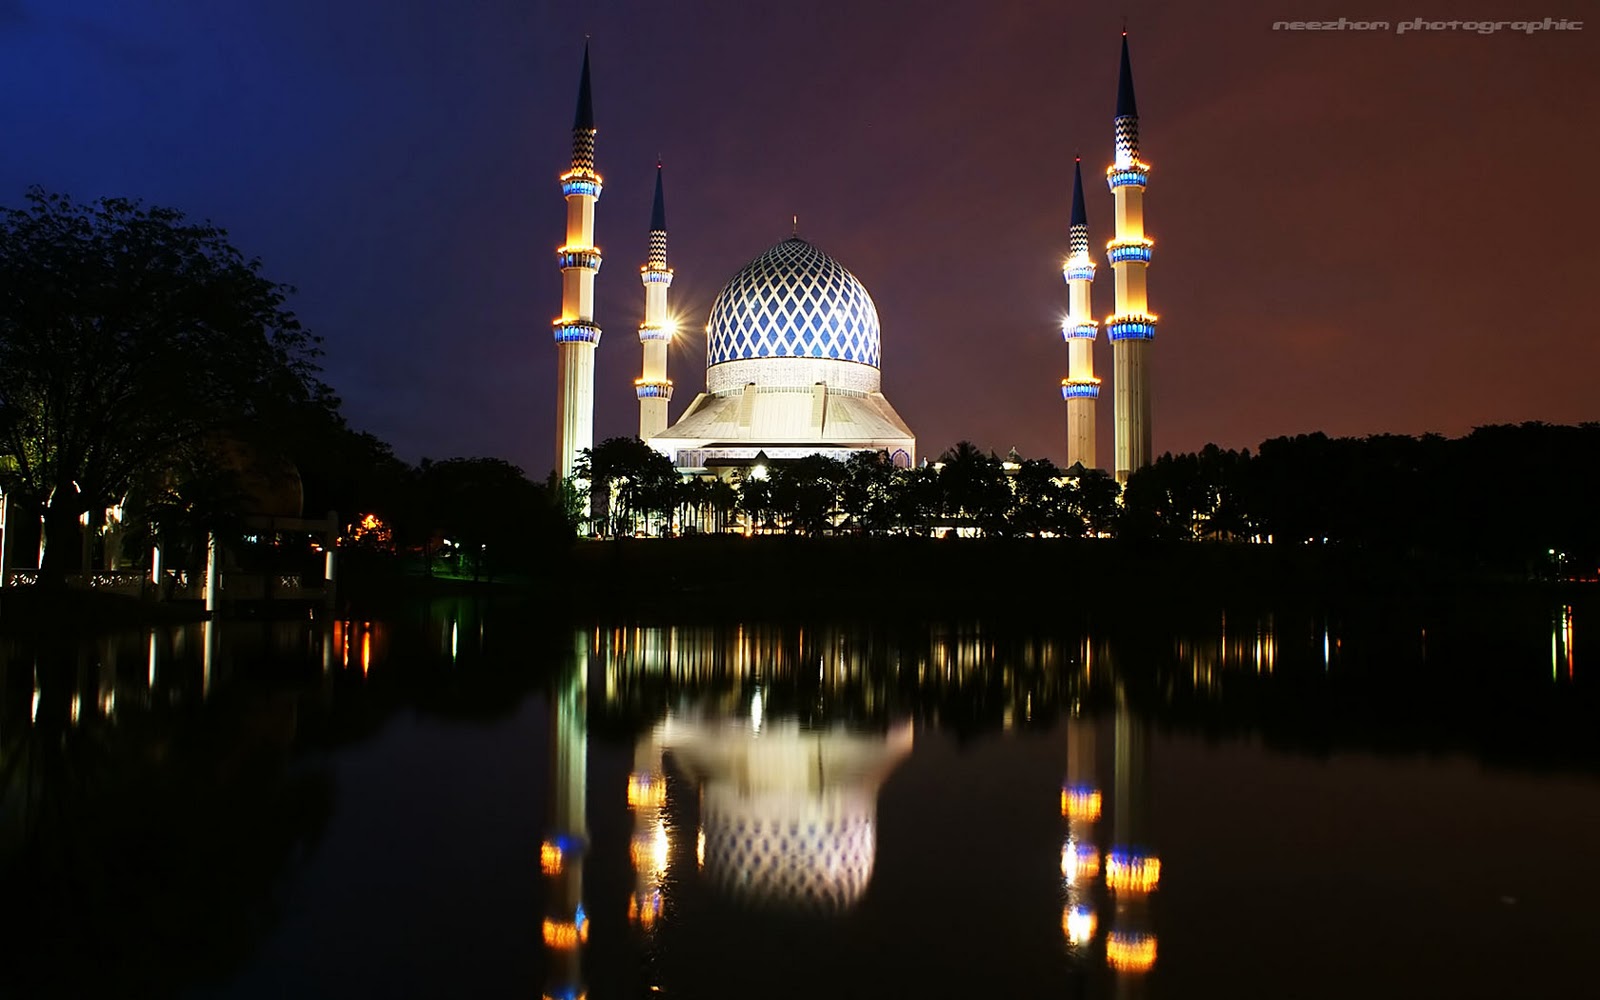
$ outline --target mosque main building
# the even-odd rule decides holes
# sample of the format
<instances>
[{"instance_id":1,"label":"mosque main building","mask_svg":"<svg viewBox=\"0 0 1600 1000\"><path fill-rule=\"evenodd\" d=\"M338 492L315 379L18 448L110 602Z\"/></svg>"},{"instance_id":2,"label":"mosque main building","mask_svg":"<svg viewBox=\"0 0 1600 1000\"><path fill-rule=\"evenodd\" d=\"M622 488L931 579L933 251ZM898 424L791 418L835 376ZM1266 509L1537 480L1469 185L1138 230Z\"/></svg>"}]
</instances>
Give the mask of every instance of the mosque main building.
<instances>
[{"instance_id":1,"label":"mosque main building","mask_svg":"<svg viewBox=\"0 0 1600 1000\"><path fill-rule=\"evenodd\" d=\"M666 303L673 276L668 260L664 189L658 164L647 259L640 272L645 291L641 376L634 381L640 408L639 437L687 473L724 474L758 464L820 454L841 458L860 451L885 453L896 466L911 467L916 461L916 437L881 391L881 321L867 289L845 266L795 233L759 255L730 279L713 302L708 322L706 384L675 422L668 421L673 384L667 375L667 349L676 332ZM557 351L557 464L562 477L572 477L580 452L593 446L594 352L602 333L594 318L594 280L602 259L594 240L595 204L603 188L597 171L588 50L584 51L570 168L561 178L568 209L567 238L557 253L563 276L562 313L553 325ZM1151 242L1143 236L1142 194L1148 167L1138 160L1137 116L1124 34L1115 132L1117 156L1107 176L1116 201L1117 237L1107 248L1116 278L1116 313L1106 321L1115 361L1115 459L1118 480L1151 461L1147 352L1156 320L1145 312L1144 277ZM1076 176L1066 267L1070 306L1062 331L1069 347L1069 377L1061 381L1068 419L1068 464L1095 468L1094 411L1101 381L1093 376L1092 346L1099 325L1090 318L1091 263L1080 174Z\"/></svg>"}]
</instances>

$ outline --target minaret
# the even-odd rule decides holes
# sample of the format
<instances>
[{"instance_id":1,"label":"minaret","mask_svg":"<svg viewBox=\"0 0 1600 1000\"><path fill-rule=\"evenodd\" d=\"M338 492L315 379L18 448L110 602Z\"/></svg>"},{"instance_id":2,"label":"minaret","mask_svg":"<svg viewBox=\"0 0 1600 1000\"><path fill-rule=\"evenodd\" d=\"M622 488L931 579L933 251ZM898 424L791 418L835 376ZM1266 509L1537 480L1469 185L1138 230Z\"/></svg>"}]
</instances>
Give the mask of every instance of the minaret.
<instances>
[{"instance_id":1,"label":"minaret","mask_svg":"<svg viewBox=\"0 0 1600 1000\"><path fill-rule=\"evenodd\" d=\"M661 165L658 161L654 199L648 243L648 259L640 271L645 291L644 320L638 331L643 348L643 374L635 383L640 409L639 439L646 441L666 429L668 422L668 405L671 399L672 383L667 377L667 352L674 330L667 313L667 291L672 282L673 272L667 265L667 238Z\"/></svg>"},{"instance_id":2,"label":"minaret","mask_svg":"<svg viewBox=\"0 0 1600 1000\"><path fill-rule=\"evenodd\" d=\"M594 354L602 332L594 320L594 279L603 259L594 244L594 206L602 191L601 179L595 170L595 129L592 106L588 49L586 45L573 130L572 167L560 177L567 204L566 242L556 251L563 276L562 313L553 325L557 351L557 408L556 467L563 479L571 477L580 451L593 446Z\"/></svg>"},{"instance_id":3,"label":"minaret","mask_svg":"<svg viewBox=\"0 0 1600 1000\"><path fill-rule=\"evenodd\" d=\"M1115 238L1106 246L1115 277L1115 313L1106 320L1106 330L1113 347L1115 472L1116 480L1125 483L1130 473L1152 462L1152 441L1149 354L1156 327L1156 317L1147 313L1146 272L1153 242L1144 236L1143 197L1150 167L1139 159L1138 117L1126 35L1124 31L1116 112L1114 121L1115 159L1106 176L1115 201Z\"/></svg>"},{"instance_id":4,"label":"minaret","mask_svg":"<svg viewBox=\"0 0 1600 1000\"><path fill-rule=\"evenodd\" d=\"M1093 374L1093 350L1098 324L1092 319L1091 286L1096 267L1089 254L1088 230L1081 175L1081 160L1075 160L1073 197L1069 227L1069 254L1062 271L1069 290L1069 313L1061 329L1069 351L1069 376L1061 381L1061 392L1067 408L1067 467L1081 464L1086 469L1097 468L1095 408L1101 382Z\"/></svg>"}]
</instances>

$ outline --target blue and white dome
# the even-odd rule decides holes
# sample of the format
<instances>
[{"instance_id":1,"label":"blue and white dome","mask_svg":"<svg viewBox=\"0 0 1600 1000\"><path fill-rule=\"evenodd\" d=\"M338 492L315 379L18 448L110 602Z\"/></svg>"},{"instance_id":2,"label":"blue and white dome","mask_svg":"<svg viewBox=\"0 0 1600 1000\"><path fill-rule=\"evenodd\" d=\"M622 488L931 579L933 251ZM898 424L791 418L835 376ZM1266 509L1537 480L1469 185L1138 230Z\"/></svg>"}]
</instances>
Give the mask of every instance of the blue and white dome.
<instances>
[{"instance_id":1,"label":"blue and white dome","mask_svg":"<svg viewBox=\"0 0 1600 1000\"><path fill-rule=\"evenodd\" d=\"M871 392L879 389L880 329L876 308L862 283L835 259L798 237L792 237L767 250L738 272L719 294L712 307L707 328L707 392L734 391L751 382L765 386L809 386L821 381L837 387Z\"/></svg>"}]
</instances>

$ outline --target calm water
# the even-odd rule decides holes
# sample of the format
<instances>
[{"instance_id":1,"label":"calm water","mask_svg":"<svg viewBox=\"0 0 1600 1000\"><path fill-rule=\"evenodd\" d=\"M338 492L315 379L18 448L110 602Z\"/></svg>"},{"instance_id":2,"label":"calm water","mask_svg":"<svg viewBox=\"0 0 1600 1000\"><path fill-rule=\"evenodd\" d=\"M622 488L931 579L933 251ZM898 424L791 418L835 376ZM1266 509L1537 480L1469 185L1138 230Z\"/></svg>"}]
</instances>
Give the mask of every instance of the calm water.
<instances>
[{"instance_id":1,"label":"calm water","mask_svg":"<svg viewBox=\"0 0 1600 1000\"><path fill-rule=\"evenodd\" d=\"M5 648L0 691L0 836L7 918L0 995L242 997L1275 997L1567 995L1589 980L1600 870L1600 766L1597 615L1586 605L1445 622L1392 613L1219 617L1204 624L1057 631L977 623L881 627L771 624L571 629L518 606L450 600L377 621L228 622Z\"/></svg>"}]
</instances>

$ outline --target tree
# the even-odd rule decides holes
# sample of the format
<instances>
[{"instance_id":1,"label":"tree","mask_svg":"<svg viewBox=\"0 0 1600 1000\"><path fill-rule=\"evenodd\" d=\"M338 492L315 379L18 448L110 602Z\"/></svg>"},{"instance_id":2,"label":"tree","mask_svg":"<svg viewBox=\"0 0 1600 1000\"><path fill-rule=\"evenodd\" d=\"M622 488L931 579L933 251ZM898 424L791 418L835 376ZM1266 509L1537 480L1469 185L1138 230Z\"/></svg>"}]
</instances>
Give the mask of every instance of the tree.
<instances>
[{"instance_id":1,"label":"tree","mask_svg":"<svg viewBox=\"0 0 1600 1000\"><path fill-rule=\"evenodd\" d=\"M813 454L776 465L772 473L772 492L773 504L784 519L790 531L800 531L813 536L832 526L838 507L839 493L847 476L846 463L825 455Z\"/></svg>"},{"instance_id":2,"label":"tree","mask_svg":"<svg viewBox=\"0 0 1600 1000\"><path fill-rule=\"evenodd\" d=\"M1100 469L1087 469L1076 463L1068 473L1074 481L1070 502L1072 508L1082 520L1087 531L1095 536L1116 532L1121 511L1119 504L1123 489L1108 473Z\"/></svg>"},{"instance_id":3,"label":"tree","mask_svg":"<svg viewBox=\"0 0 1600 1000\"><path fill-rule=\"evenodd\" d=\"M36 188L28 191L25 207L0 214L0 452L15 460L13 486L44 507L46 522L45 581L60 582L77 555L78 516L120 502L136 485L158 479L212 434L244 435L290 404L336 406L331 393L316 377L317 342L283 306L289 289L263 277L257 260L247 260L215 225L188 223L180 212L116 198L81 204Z\"/></svg>"},{"instance_id":4,"label":"tree","mask_svg":"<svg viewBox=\"0 0 1600 1000\"><path fill-rule=\"evenodd\" d=\"M1060 533L1066 519L1062 515L1067 505L1067 494L1061 483L1062 471L1049 459L1023 460L1014 478L1015 508L1012 517L1013 527L1020 532L1035 536L1045 532ZM1082 533L1081 526L1073 525L1079 529L1065 532L1075 537Z\"/></svg>"},{"instance_id":5,"label":"tree","mask_svg":"<svg viewBox=\"0 0 1600 1000\"><path fill-rule=\"evenodd\" d=\"M596 526L602 534L620 535L633 532L636 515L654 512L669 512L676 502L676 487L681 478L669 459L637 438L608 438L592 448L581 450L575 472L576 478L590 482L591 496L601 501L595 507Z\"/></svg>"},{"instance_id":6,"label":"tree","mask_svg":"<svg viewBox=\"0 0 1600 1000\"><path fill-rule=\"evenodd\" d=\"M424 459L419 470L419 486L430 537L436 531L450 541L459 556L456 572L463 573L470 562L474 581L485 571L492 580L494 569L528 565L539 555L551 550L565 534L558 500L540 486L528 480L519 467L497 458L457 458L438 462Z\"/></svg>"},{"instance_id":7,"label":"tree","mask_svg":"<svg viewBox=\"0 0 1600 1000\"><path fill-rule=\"evenodd\" d=\"M986 534L1004 534L1008 527L1007 520L1012 500L1011 489L1000 460L991 454L985 454L969 441L963 440L942 455L939 482L944 495L944 512L949 521L958 525L975 526Z\"/></svg>"}]
</instances>

